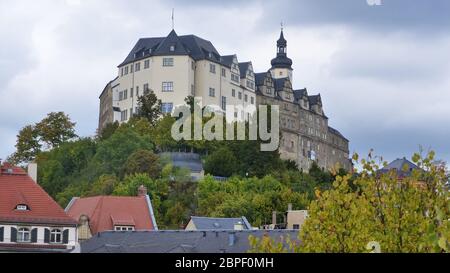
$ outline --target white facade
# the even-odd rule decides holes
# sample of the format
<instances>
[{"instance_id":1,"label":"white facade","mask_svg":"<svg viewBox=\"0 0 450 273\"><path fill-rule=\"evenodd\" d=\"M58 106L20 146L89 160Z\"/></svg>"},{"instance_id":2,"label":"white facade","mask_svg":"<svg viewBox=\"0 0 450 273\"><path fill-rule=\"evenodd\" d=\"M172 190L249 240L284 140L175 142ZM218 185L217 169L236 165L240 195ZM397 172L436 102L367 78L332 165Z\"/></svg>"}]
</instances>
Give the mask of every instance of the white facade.
<instances>
[{"instance_id":1,"label":"white facade","mask_svg":"<svg viewBox=\"0 0 450 273\"><path fill-rule=\"evenodd\" d=\"M223 111L226 105L236 107L234 113L226 117L241 120L245 118L245 112L253 113L256 108L255 80L252 64L248 65L247 71L240 71L238 59L234 56L231 67L219 61L204 59L194 60L190 55L172 55L168 54L163 56L150 56L127 63L118 67L118 78L113 86L113 105L116 109L113 121L127 122L138 109L138 98L150 90L154 91L155 95L161 100L163 113L169 113L177 106L185 104L185 98L192 96L202 99L202 106L212 106ZM241 74L246 76L241 78Z\"/></svg>"},{"instance_id":2,"label":"white facade","mask_svg":"<svg viewBox=\"0 0 450 273\"><path fill-rule=\"evenodd\" d=\"M0 223L0 229L4 228L3 229L3 238L0 238L0 249L3 244L7 244L10 248L12 244L16 244L18 248L24 245L33 245L37 248L44 246L48 246L44 249L51 249L51 246L58 246L58 250L62 245L67 249L75 249L78 243L77 235L77 231L76 227L72 226L39 226L27 224L18 224L16 225ZM21 229L26 229L30 232L29 235L29 240L21 241L19 233ZM46 242L45 235L46 228L51 235L52 231L61 235L59 236L53 236L54 240L52 240L52 236L48 238L48 242ZM33 229L37 229L37 238L36 242L31 242L31 233ZM64 243L63 239L63 235L64 231L68 231L68 236L67 243ZM12 232L13 228L17 230L17 235L16 240L12 239Z\"/></svg>"}]
</instances>

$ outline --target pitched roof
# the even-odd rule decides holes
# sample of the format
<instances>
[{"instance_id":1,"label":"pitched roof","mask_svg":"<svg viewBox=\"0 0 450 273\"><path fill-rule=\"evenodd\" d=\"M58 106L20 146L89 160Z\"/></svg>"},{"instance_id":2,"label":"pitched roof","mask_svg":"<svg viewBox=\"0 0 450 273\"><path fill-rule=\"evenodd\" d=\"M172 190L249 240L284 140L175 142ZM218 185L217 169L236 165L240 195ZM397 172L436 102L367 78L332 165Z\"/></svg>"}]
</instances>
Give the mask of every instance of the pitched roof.
<instances>
[{"instance_id":1,"label":"pitched roof","mask_svg":"<svg viewBox=\"0 0 450 273\"><path fill-rule=\"evenodd\" d=\"M138 232L105 232L93 237L89 240L81 243L81 253L246 253L251 249L249 240L249 236L260 238L267 236L279 242L283 242L287 248L286 239L289 238L298 243L298 230L267 230L245 231L184 231L160 231Z\"/></svg>"},{"instance_id":2,"label":"pitched roof","mask_svg":"<svg viewBox=\"0 0 450 273\"><path fill-rule=\"evenodd\" d=\"M256 86L260 86L264 85L264 82L267 76L267 74L270 72L265 72L261 73L255 73L255 82Z\"/></svg>"},{"instance_id":3,"label":"pitched roof","mask_svg":"<svg viewBox=\"0 0 450 273\"><path fill-rule=\"evenodd\" d=\"M277 79L274 79L275 90L278 91L283 91L283 88L284 90L286 80L288 80L288 78L281 78Z\"/></svg>"},{"instance_id":4,"label":"pitched roof","mask_svg":"<svg viewBox=\"0 0 450 273\"><path fill-rule=\"evenodd\" d=\"M249 68L249 67L251 64L251 62L241 62L243 63L239 63L240 76L242 80L242 78L246 78L247 72Z\"/></svg>"},{"instance_id":5,"label":"pitched roof","mask_svg":"<svg viewBox=\"0 0 450 273\"><path fill-rule=\"evenodd\" d=\"M191 221L194 223L196 230L234 230L237 223L243 225L244 229L250 230L253 228L244 216L240 218L221 218L199 217L191 217Z\"/></svg>"},{"instance_id":6,"label":"pitched roof","mask_svg":"<svg viewBox=\"0 0 450 273\"><path fill-rule=\"evenodd\" d=\"M81 215L85 215L89 217L89 222L92 234L100 232L113 230L116 225L134 226L136 230L152 230L156 228L156 223L154 223L153 210L147 196L129 197L107 196L96 196L98 197L78 198L74 198L66 209L69 216L78 221Z\"/></svg>"},{"instance_id":7,"label":"pitched roof","mask_svg":"<svg viewBox=\"0 0 450 273\"><path fill-rule=\"evenodd\" d=\"M297 90L293 90L295 100L298 101L303 97L306 96L308 96L307 89L305 88L303 89Z\"/></svg>"},{"instance_id":8,"label":"pitched roof","mask_svg":"<svg viewBox=\"0 0 450 273\"><path fill-rule=\"evenodd\" d=\"M77 222L70 218L58 204L36 183L29 177L25 171L19 168L6 163L0 167L0 222L24 223L35 224L76 225ZM30 209L26 211L16 211L17 205L25 205Z\"/></svg>"},{"instance_id":9,"label":"pitched roof","mask_svg":"<svg viewBox=\"0 0 450 273\"><path fill-rule=\"evenodd\" d=\"M316 95L308 96L309 101L310 105L316 105L320 103L320 104L322 103L321 100L321 95L320 94Z\"/></svg>"},{"instance_id":10,"label":"pitched roof","mask_svg":"<svg viewBox=\"0 0 450 273\"><path fill-rule=\"evenodd\" d=\"M397 173L400 177L404 177L412 175L413 170L420 170L420 168L416 165L410 161L405 158L401 158L403 159L397 159L392 162L385 167L381 169L381 173L386 173L392 170L396 171ZM405 166L407 170L405 172L404 170Z\"/></svg>"},{"instance_id":11,"label":"pitched roof","mask_svg":"<svg viewBox=\"0 0 450 273\"><path fill-rule=\"evenodd\" d=\"M222 56L221 58L222 62L221 63L227 67L231 68L231 67L233 63L233 61L236 56L237 55L225 55L227 56Z\"/></svg>"},{"instance_id":12,"label":"pitched roof","mask_svg":"<svg viewBox=\"0 0 450 273\"><path fill-rule=\"evenodd\" d=\"M171 31L171 33L166 37L142 38L138 40L138 41L126 58L119 66L125 65L131 62L157 55L189 55L195 60L207 59L216 62L220 63L221 59L220 55L211 42L203 39L194 35L178 36L175 31ZM175 44L175 52L170 51L170 46Z\"/></svg>"},{"instance_id":13,"label":"pitched roof","mask_svg":"<svg viewBox=\"0 0 450 273\"><path fill-rule=\"evenodd\" d=\"M348 139L343 136L343 134L342 134L337 130L332 127L328 127L328 131L331 133L336 135L342 138L347 141L349 141Z\"/></svg>"}]
</instances>

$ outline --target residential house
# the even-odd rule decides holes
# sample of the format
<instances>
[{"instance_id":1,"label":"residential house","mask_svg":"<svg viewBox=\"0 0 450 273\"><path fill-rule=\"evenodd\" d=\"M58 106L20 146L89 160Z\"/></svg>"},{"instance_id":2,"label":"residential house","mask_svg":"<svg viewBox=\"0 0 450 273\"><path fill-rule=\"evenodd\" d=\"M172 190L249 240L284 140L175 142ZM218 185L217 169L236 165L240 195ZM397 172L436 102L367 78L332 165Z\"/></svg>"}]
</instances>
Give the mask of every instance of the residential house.
<instances>
[{"instance_id":1,"label":"residential house","mask_svg":"<svg viewBox=\"0 0 450 273\"><path fill-rule=\"evenodd\" d=\"M158 230L150 197L147 194L147 190L143 185L139 189L139 194L135 197L109 196L101 196L82 198L74 197L65 209L68 215L79 223L79 232L78 237L80 241L84 241L101 232L108 231L119 231Z\"/></svg>"},{"instance_id":2,"label":"residential house","mask_svg":"<svg viewBox=\"0 0 450 273\"><path fill-rule=\"evenodd\" d=\"M37 184L37 165L33 164L29 164L29 173L31 177L21 168L5 163L0 165L0 252L71 252L76 250L77 244L77 222L67 215L63 209Z\"/></svg>"}]
</instances>

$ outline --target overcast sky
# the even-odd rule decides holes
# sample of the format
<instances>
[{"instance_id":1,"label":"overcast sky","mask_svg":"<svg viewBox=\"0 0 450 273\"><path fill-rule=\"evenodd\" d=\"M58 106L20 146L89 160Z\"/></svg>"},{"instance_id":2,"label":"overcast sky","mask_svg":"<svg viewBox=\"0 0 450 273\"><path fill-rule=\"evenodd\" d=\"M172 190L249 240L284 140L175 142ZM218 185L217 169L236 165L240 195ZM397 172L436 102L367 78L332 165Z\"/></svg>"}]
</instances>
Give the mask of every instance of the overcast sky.
<instances>
[{"instance_id":1,"label":"overcast sky","mask_svg":"<svg viewBox=\"0 0 450 273\"><path fill-rule=\"evenodd\" d=\"M280 32L280 21L284 22L289 56L294 62L294 88L307 87L310 94L320 93L331 125L341 131L351 141L350 151L365 154L372 148L389 160L405 156L409 157L422 146L436 150L439 158L450 161L450 0L382 0L380 5L368 5L378 0L315 0L239 1L175 0L169 1L127 0L0 0L0 158L4 158L13 152L17 132L26 125L39 121L50 111L65 111L77 124L77 133L81 136L94 136L98 121L98 98L106 83L117 75L116 66L122 62L140 37L166 36L171 31L171 9L175 7L175 29L179 35L194 34L211 41L222 55L237 54L239 61L252 61L257 73L270 69L270 61L276 54L275 44Z\"/></svg>"}]
</instances>

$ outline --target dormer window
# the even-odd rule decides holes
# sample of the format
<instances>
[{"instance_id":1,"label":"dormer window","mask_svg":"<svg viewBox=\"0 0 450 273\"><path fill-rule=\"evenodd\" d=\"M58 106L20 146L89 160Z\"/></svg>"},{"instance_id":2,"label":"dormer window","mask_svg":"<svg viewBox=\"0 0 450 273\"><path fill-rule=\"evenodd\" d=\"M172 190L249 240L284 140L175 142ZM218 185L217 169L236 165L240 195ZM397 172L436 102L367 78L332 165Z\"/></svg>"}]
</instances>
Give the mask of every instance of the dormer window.
<instances>
[{"instance_id":1,"label":"dormer window","mask_svg":"<svg viewBox=\"0 0 450 273\"><path fill-rule=\"evenodd\" d=\"M170 47L170 51L173 52L175 51L175 45L171 45Z\"/></svg>"},{"instance_id":2,"label":"dormer window","mask_svg":"<svg viewBox=\"0 0 450 273\"><path fill-rule=\"evenodd\" d=\"M135 230L134 226L115 226L114 230L117 231L133 231Z\"/></svg>"},{"instance_id":3,"label":"dormer window","mask_svg":"<svg viewBox=\"0 0 450 273\"><path fill-rule=\"evenodd\" d=\"M18 211L28 211L29 209L30 208L26 205L24 204L20 204L18 205L17 205L15 209Z\"/></svg>"}]
</instances>

